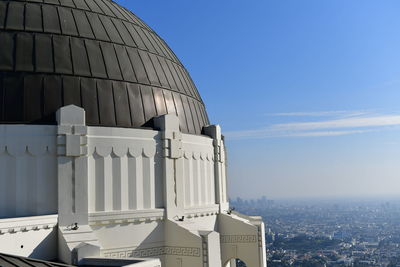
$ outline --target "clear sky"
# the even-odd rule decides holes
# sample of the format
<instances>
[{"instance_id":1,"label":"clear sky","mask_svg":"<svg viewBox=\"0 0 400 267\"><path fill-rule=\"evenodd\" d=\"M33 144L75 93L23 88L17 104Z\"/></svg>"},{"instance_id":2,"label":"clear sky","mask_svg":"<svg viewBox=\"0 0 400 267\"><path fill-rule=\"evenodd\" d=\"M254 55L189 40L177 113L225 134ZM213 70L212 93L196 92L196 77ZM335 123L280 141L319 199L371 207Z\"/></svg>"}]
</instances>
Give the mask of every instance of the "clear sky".
<instances>
[{"instance_id":1,"label":"clear sky","mask_svg":"<svg viewBox=\"0 0 400 267\"><path fill-rule=\"evenodd\" d=\"M129 8L147 23L169 44L191 74L205 102L211 122L221 124L227 139L229 166L230 196L249 198L263 196L274 198L400 194L400 1L394 0L201 0L120 0L119 3Z\"/></svg>"}]
</instances>

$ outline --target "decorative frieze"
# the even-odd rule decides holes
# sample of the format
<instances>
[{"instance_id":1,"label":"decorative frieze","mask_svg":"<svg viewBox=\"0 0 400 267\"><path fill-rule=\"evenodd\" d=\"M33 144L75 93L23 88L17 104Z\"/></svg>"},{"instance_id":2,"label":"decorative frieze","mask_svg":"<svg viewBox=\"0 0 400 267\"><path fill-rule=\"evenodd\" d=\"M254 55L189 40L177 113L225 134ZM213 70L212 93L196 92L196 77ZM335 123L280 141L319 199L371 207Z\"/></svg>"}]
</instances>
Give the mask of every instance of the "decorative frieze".
<instances>
[{"instance_id":1,"label":"decorative frieze","mask_svg":"<svg viewBox=\"0 0 400 267\"><path fill-rule=\"evenodd\" d=\"M57 226L57 215L50 215L46 216L42 216L32 217L13 219L6 219L0 220L0 235L7 234L14 234L20 232L26 232L33 231L46 230L51 229Z\"/></svg>"},{"instance_id":2,"label":"decorative frieze","mask_svg":"<svg viewBox=\"0 0 400 267\"><path fill-rule=\"evenodd\" d=\"M258 240L257 235L221 235L220 237L221 243L254 243L258 242Z\"/></svg>"},{"instance_id":3,"label":"decorative frieze","mask_svg":"<svg viewBox=\"0 0 400 267\"><path fill-rule=\"evenodd\" d=\"M162 221L164 218L164 209L156 209L154 210L131 211L119 212L107 212L93 213L89 214L89 224L92 226L104 226L125 224L129 224L134 223L134 224L143 223L148 223L156 221Z\"/></svg>"},{"instance_id":4,"label":"decorative frieze","mask_svg":"<svg viewBox=\"0 0 400 267\"><path fill-rule=\"evenodd\" d=\"M104 257L109 258L138 258L155 257L165 255L183 256L192 257L201 257L201 252L200 248L192 247L186 247L164 246L159 246L161 247L156 247L144 249L136 249L132 248L123 250L115 250L111 251L103 250L102 253Z\"/></svg>"}]
</instances>

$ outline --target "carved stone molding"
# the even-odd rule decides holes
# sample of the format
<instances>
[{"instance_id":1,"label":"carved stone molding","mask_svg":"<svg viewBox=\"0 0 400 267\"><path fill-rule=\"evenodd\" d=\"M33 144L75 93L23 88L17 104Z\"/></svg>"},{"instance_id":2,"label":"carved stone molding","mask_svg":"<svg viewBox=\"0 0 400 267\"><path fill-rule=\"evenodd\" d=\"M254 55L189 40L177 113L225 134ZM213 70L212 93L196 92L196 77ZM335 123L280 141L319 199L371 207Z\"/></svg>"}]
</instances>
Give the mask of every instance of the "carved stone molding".
<instances>
[{"instance_id":1,"label":"carved stone molding","mask_svg":"<svg viewBox=\"0 0 400 267\"><path fill-rule=\"evenodd\" d=\"M93 213L89 214L89 224L92 226L105 226L125 224L129 224L133 223L134 224L147 223L157 221L162 221L164 218L164 209L158 209L156 210L130 211L122 212L103 212Z\"/></svg>"},{"instance_id":2,"label":"carved stone molding","mask_svg":"<svg viewBox=\"0 0 400 267\"><path fill-rule=\"evenodd\" d=\"M221 235L220 237L221 243L254 243L258 242L258 240L257 235Z\"/></svg>"},{"instance_id":3,"label":"carved stone molding","mask_svg":"<svg viewBox=\"0 0 400 267\"><path fill-rule=\"evenodd\" d=\"M33 231L46 230L51 229L57 226L57 215L50 215L46 216L42 216L22 218L12 219L6 219L0 220L0 235L7 234L14 234L20 232L26 232Z\"/></svg>"},{"instance_id":4,"label":"carved stone molding","mask_svg":"<svg viewBox=\"0 0 400 267\"><path fill-rule=\"evenodd\" d=\"M134 248L123 250L103 251L103 256L107 258L142 258L159 256L166 255L182 256L193 257L200 257L201 255L200 248L192 247L182 247L166 246L157 247L144 249L134 249Z\"/></svg>"}]
</instances>

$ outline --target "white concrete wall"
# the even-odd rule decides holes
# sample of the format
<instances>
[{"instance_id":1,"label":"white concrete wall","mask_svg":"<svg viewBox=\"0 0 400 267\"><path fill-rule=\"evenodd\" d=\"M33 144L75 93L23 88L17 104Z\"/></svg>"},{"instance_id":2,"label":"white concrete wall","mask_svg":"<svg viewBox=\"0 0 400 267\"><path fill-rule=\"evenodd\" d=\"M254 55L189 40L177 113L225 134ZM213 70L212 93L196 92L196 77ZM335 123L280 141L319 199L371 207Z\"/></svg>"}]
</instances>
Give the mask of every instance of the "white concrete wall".
<instances>
[{"instance_id":1,"label":"white concrete wall","mask_svg":"<svg viewBox=\"0 0 400 267\"><path fill-rule=\"evenodd\" d=\"M185 209L195 207L207 206L215 204L215 189L214 166L214 153L213 140L208 137L198 136L183 134L182 137L182 142L184 157L183 171L184 177L184 198L185 200L184 205Z\"/></svg>"},{"instance_id":2,"label":"white concrete wall","mask_svg":"<svg viewBox=\"0 0 400 267\"><path fill-rule=\"evenodd\" d=\"M161 158L157 152L156 144L159 142L158 132L149 130L107 128L97 127L89 127L88 138L88 145L89 149L88 158L89 213L119 211L139 210L161 208L164 206L163 199L163 188Z\"/></svg>"},{"instance_id":3,"label":"white concrete wall","mask_svg":"<svg viewBox=\"0 0 400 267\"><path fill-rule=\"evenodd\" d=\"M57 170L56 147L56 126L50 126L7 125L0 125L0 218L7 218L53 214L57 213Z\"/></svg>"},{"instance_id":4,"label":"white concrete wall","mask_svg":"<svg viewBox=\"0 0 400 267\"><path fill-rule=\"evenodd\" d=\"M57 256L57 215L50 215L46 216L41 216L7 219L0 219L0 252L2 253L42 259L47 260L54 260Z\"/></svg>"}]
</instances>

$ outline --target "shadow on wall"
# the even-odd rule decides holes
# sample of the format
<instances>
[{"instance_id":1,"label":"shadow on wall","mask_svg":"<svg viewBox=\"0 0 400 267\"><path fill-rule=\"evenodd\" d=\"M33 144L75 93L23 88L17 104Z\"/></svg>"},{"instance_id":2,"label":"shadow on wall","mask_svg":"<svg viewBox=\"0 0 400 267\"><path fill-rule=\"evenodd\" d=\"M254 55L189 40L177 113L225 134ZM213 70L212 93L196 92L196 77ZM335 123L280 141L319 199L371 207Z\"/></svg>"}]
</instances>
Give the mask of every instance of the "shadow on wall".
<instances>
[{"instance_id":1,"label":"shadow on wall","mask_svg":"<svg viewBox=\"0 0 400 267\"><path fill-rule=\"evenodd\" d=\"M239 259L232 259L228 261L224 266L225 267L247 267L247 266L244 261L243 261Z\"/></svg>"},{"instance_id":2,"label":"shadow on wall","mask_svg":"<svg viewBox=\"0 0 400 267\"><path fill-rule=\"evenodd\" d=\"M57 260L58 256L58 247L57 232L57 228L54 228L52 232L46 236L47 237L41 241L33 250L31 254L27 257L31 258L40 259L51 261L53 261ZM23 244L20 245L23 246Z\"/></svg>"}]
</instances>

